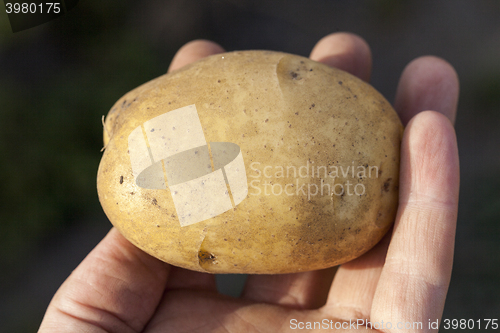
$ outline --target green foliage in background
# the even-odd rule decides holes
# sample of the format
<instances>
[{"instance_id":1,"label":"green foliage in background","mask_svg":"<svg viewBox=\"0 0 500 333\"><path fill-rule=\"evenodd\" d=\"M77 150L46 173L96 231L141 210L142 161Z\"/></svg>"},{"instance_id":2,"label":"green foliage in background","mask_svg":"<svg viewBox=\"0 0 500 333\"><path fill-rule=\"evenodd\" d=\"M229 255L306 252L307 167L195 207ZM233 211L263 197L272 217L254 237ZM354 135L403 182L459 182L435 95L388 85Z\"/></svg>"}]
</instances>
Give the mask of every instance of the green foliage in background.
<instances>
[{"instance_id":1,"label":"green foliage in background","mask_svg":"<svg viewBox=\"0 0 500 333\"><path fill-rule=\"evenodd\" d=\"M101 117L106 114L116 100L131 89L163 73L169 64L159 61L149 45L127 27L122 5L118 6L116 1L101 2L83 2L63 19L59 19L44 25L15 34L2 32L2 45L0 55L11 61L19 59L13 69L1 68L6 73L0 76L0 198L2 205L0 212L0 266L5 267L2 278L7 279L16 273L17 264L35 249L37 243L46 235L60 228L101 212L96 191L96 175L102 147L102 130Z\"/></svg>"}]
</instances>

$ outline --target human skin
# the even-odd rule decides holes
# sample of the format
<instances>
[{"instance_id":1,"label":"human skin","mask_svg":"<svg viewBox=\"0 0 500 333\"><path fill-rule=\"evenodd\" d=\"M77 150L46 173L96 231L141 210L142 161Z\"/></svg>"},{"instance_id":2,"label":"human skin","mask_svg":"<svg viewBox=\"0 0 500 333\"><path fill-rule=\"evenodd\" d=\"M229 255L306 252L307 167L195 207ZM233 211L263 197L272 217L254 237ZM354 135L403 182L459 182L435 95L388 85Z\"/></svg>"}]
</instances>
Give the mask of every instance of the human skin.
<instances>
[{"instance_id":1,"label":"human skin","mask_svg":"<svg viewBox=\"0 0 500 333\"><path fill-rule=\"evenodd\" d=\"M394 106L406 128L401 147L399 208L393 229L378 245L362 256L337 268L285 275L250 275L240 298L228 297L217 292L214 275L186 270L162 262L139 250L112 228L108 234L62 284L49 305L38 332L291 332L291 320L302 323L328 320L348 323L361 319L375 323L392 323L394 328L379 330L386 332L398 331L396 322L423 322L422 329L408 329L404 331L433 331L427 324L441 318L451 275L458 204L459 180L458 150L453 125L455 117L459 90L458 78L452 66L442 59L426 56L415 59L403 70L397 90ZM322 38L312 50L310 58L346 71L368 82L371 70L371 51L363 38L347 33L335 33ZM170 64L169 72L206 56L223 52L223 48L212 42L199 40L188 43L179 50Z\"/></svg>"}]
</instances>

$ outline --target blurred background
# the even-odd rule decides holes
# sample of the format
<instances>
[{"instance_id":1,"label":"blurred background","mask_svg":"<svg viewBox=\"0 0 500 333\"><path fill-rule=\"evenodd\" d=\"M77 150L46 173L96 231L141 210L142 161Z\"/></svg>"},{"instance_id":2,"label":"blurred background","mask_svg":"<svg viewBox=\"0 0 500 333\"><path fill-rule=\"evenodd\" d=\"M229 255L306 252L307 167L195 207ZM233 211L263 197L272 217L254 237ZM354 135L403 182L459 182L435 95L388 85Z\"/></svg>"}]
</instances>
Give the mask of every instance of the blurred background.
<instances>
[{"instance_id":1,"label":"blurred background","mask_svg":"<svg viewBox=\"0 0 500 333\"><path fill-rule=\"evenodd\" d=\"M216 41L228 50L249 49L269 49L307 56L314 45L322 37L337 30L358 33L371 45L373 54L372 85L392 102L400 73L408 62L419 56L431 54L444 58L456 68L461 81L461 94L456 125L461 163L461 194L453 275L443 318L470 319L500 318L500 0L367 0L351 1L315 0L213 0L209 1L181 0L154 1L150 0L81 0L75 8L52 22L13 34L2 4L0 11L0 333L36 332L51 297L62 282L111 227L98 203L95 181L102 145L101 119L120 96L139 85L164 73L177 49L190 40L204 38ZM245 276L218 276L218 284L225 293L236 295L244 280Z\"/></svg>"}]
</instances>

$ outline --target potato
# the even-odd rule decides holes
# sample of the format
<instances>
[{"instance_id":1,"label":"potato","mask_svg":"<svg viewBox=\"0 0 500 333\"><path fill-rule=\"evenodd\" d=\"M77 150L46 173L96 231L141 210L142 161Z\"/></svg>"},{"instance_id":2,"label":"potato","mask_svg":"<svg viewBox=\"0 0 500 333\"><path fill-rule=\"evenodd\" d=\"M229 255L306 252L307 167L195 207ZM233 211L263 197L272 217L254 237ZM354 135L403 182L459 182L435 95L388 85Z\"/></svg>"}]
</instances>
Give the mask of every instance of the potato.
<instances>
[{"instance_id":1,"label":"potato","mask_svg":"<svg viewBox=\"0 0 500 333\"><path fill-rule=\"evenodd\" d=\"M326 268L352 260L372 248L389 229L395 217L398 197L399 151L403 128L392 106L370 85L347 73L299 56L269 51L240 51L211 56L153 80L127 93L111 108L104 125L104 153L98 170L97 185L100 202L111 222L128 240L149 254L176 266L203 272L268 274L297 272Z\"/></svg>"}]
</instances>

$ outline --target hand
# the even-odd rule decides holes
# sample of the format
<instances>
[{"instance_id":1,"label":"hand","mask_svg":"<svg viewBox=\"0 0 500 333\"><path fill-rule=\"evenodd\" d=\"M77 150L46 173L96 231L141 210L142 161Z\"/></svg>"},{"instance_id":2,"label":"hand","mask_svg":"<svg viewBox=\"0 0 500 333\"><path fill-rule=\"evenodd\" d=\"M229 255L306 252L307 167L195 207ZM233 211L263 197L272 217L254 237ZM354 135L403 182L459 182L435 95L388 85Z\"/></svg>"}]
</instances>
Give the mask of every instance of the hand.
<instances>
[{"instance_id":1,"label":"hand","mask_svg":"<svg viewBox=\"0 0 500 333\"><path fill-rule=\"evenodd\" d=\"M429 323L441 318L451 275L458 202L459 176L457 144L453 127L458 96L458 79L452 67L444 61L434 57L422 57L411 62L402 73L394 105L406 127L402 144L399 209L392 234L388 234L375 248L359 258L339 267L332 282L335 269L283 275L261 275L249 276L241 298L231 298L217 293L214 275L189 271L168 265L146 254L127 241L113 228L61 286L48 307L39 332L287 332L320 322L313 328L326 332L325 325L353 330L359 324L372 323L372 327L386 331L401 331L396 325L412 325L404 332L429 331ZM365 80L369 79L371 68L371 54L368 45L360 38L352 34L336 33L323 38L313 49L310 58L343 69ZM173 70L203 57L224 51L218 45L205 41L194 41L180 48L168 70Z\"/></svg>"}]
</instances>

